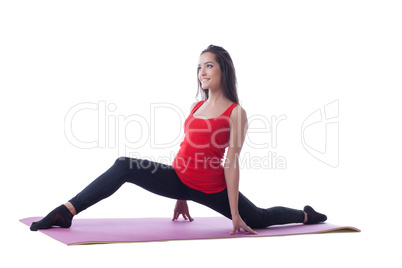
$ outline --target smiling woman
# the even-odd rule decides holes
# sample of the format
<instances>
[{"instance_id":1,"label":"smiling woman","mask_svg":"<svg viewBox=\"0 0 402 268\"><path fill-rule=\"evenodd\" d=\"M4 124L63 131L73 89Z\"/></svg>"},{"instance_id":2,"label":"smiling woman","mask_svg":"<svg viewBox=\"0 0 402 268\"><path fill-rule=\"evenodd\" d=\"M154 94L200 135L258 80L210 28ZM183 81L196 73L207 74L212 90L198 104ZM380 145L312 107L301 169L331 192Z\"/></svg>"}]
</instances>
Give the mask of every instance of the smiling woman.
<instances>
[{"instance_id":1,"label":"smiling woman","mask_svg":"<svg viewBox=\"0 0 402 268\"><path fill-rule=\"evenodd\" d=\"M241 229L256 235L252 228L265 228L272 225L291 223L300 223L311 224L324 221L328 218L323 214L318 213L309 206L305 206L304 211L283 207L274 207L266 209L257 207L239 191L239 156L247 133L248 125L246 110L240 106L238 101L235 69L229 53L222 47L211 45L200 54L197 73L198 81L198 91L203 95L203 99L194 105L184 124L185 137L180 145L180 149L171 166L143 159L123 157L118 158L112 166L68 202L56 208L40 221L32 223L31 230L46 229L56 226L67 228L71 226L73 217L79 213L116 192L124 183L130 182L156 194L177 200L174 212L173 221L181 215L186 219L193 220L189 213L186 200L191 200L206 206L231 219L233 224L232 235ZM222 163L226 148L227 154L224 164Z\"/></svg>"},{"instance_id":2,"label":"smiling woman","mask_svg":"<svg viewBox=\"0 0 402 268\"><path fill-rule=\"evenodd\" d=\"M215 88L220 85L221 81L221 73L219 69L214 67L218 65L218 63L213 60L214 56L212 53L206 52L201 57L201 61L204 61L202 65L204 66L202 68L200 63L198 69L199 80L201 84L202 88ZM199 71L202 70L201 72Z\"/></svg>"},{"instance_id":3,"label":"smiling woman","mask_svg":"<svg viewBox=\"0 0 402 268\"><path fill-rule=\"evenodd\" d=\"M210 90L217 88L215 83L215 87L209 83L204 85L204 78L206 84L213 75L215 81L221 88L223 95L229 100L235 103L239 103L238 99L237 90L237 80L234 65L229 53L225 50L218 46L210 45L207 49L203 50L200 56L200 62L198 66L197 72L198 76L198 89L197 96L200 91L203 95L203 99L209 99Z\"/></svg>"}]
</instances>

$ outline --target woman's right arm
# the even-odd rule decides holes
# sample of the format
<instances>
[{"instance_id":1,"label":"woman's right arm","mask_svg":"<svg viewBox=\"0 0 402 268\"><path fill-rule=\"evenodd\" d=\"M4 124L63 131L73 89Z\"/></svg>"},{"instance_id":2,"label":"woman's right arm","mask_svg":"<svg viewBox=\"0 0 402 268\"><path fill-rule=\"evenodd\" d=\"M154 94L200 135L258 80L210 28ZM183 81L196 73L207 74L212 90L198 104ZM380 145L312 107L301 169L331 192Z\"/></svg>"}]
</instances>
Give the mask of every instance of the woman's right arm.
<instances>
[{"instance_id":1,"label":"woman's right arm","mask_svg":"<svg viewBox=\"0 0 402 268\"><path fill-rule=\"evenodd\" d=\"M186 200L177 200L174 211L174 215L172 221L177 220L180 215L181 214L185 220L189 219L187 220L193 221L193 218L190 216L188 206ZM190 111L190 113L197 103L198 102L193 102L195 103L191 104Z\"/></svg>"}]
</instances>

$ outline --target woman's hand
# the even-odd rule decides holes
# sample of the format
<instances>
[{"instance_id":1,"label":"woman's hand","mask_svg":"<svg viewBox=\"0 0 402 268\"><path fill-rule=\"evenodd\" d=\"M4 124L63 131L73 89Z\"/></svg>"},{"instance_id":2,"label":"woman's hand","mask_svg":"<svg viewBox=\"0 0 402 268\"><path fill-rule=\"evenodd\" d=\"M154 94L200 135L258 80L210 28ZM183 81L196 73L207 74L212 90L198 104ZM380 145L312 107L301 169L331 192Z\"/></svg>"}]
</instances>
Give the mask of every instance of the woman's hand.
<instances>
[{"instance_id":1,"label":"woman's hand","mask_svg":"<svg viewBox=\"0 0 402 268\"><path fill-rule=\"evenodd\" d=\"M181 214L185 220L190 220L190 222L194 220L190 215L189 212L188 206L186 200L177 200L174 211L174 215L172 221L177 220L180 215Z\"/></svg>"},{"instance_id":2,"label":"woman's hand","mask_svg":"<svg viewBox=\"0 0 402 268\"><path fill-rule=\"evenodd\" d=\"M240 232L240 228L241 228L250 233L256 235L257 233L248 226L246 224L242 219L239 214L235 214L237 215L232 216L233 229L230 233L230 235L234 235L236 232L236 231Z\"/></svg>"}]
</instances>

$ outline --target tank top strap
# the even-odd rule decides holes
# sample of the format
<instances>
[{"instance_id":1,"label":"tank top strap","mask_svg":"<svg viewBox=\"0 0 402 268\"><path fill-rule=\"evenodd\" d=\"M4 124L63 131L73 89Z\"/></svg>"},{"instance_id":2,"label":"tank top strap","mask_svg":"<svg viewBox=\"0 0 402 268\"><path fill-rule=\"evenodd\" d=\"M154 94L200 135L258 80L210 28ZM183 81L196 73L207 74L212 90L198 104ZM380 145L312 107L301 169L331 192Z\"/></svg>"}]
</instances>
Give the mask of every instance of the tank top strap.
<instances>
[{"instance_id":1,"label":"tank top strap","mask_svg":"<svg viewBox=\"0 0 402 268\"><path fill-rule=\"evenodd\" d=\"M200 101L195 105L190 114L193 114L197 108L198 109L205 101L206 100L202 100Z\"/></svg>"},{"instance_id":2,"label":"tank top strap","mask_svg":"<svg viewBox=\"0 0 402 268\"><path fill-rule=\"evenodd\" d=\"M229 108L221 115L225 116L230 117L230 115L232 111L238 104L234 103L233 104L229 106Z\"/></svg>"}]
</instances>

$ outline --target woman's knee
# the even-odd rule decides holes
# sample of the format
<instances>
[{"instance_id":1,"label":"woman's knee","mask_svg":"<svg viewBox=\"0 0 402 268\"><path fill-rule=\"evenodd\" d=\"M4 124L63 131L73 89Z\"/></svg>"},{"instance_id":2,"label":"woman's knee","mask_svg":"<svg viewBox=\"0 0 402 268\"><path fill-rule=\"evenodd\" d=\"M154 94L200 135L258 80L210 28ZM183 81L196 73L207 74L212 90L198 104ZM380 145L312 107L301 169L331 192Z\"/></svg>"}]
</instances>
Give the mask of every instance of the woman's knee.
<instances>
[{"instance_id":1,"label":"woman's knee","mask_svg":"<svg viewBox=\"0 0 402 268\"><path fill-rule=\"evenodd\" d=\"M133 158L122 156L123 157L118 157L115 161L114 166L124 169L128 171L130 170L134 170L138 168L139 162L140 159Z\"/></svg>"}]
</instances>

